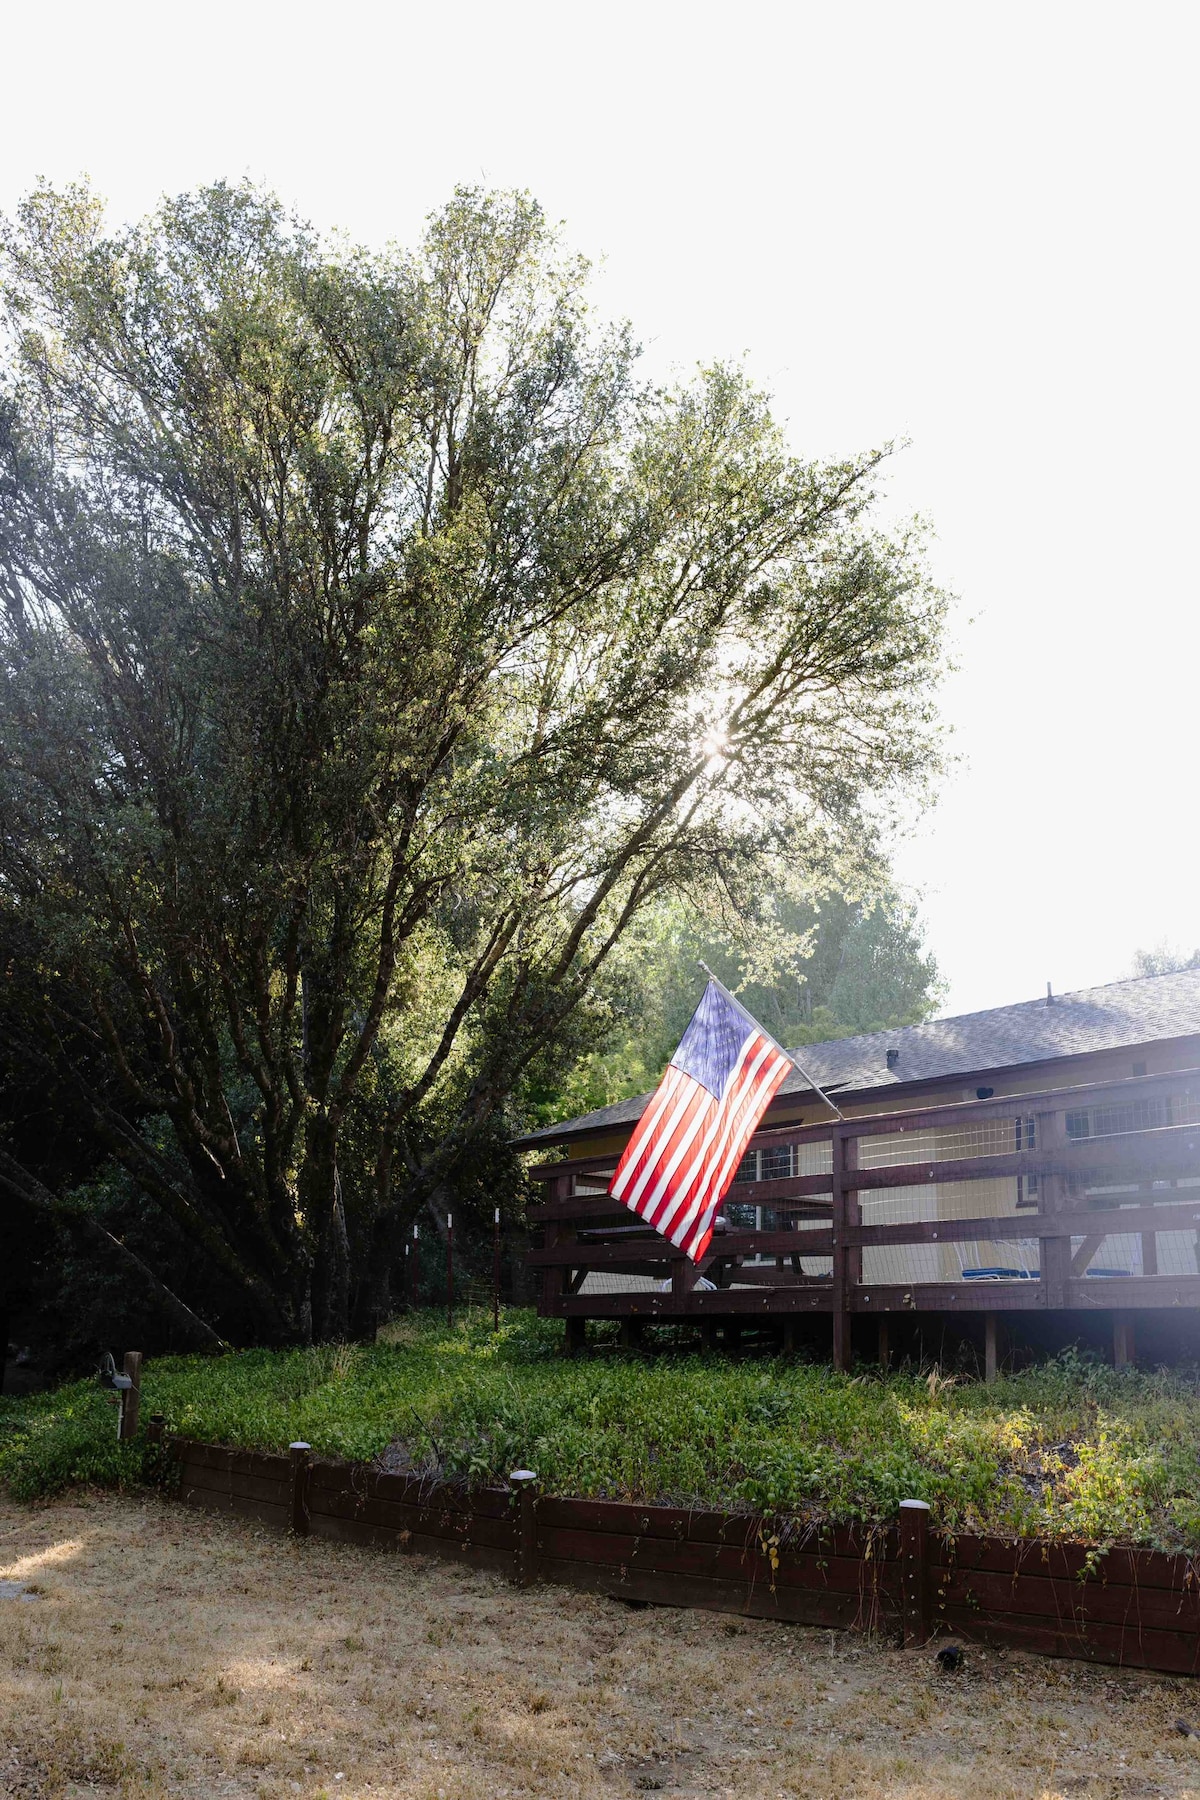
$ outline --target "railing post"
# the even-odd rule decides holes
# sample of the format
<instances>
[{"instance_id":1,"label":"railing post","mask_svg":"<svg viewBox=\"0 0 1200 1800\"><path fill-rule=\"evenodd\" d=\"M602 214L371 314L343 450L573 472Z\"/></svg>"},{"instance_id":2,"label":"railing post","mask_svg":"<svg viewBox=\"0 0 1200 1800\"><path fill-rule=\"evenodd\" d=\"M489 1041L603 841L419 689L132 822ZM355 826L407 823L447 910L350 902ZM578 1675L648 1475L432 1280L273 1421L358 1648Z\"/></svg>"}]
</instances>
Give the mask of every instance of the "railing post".
<instances>
[{"instance_id":1,"label":"railing post","mask_svg":"<svg viewBox=\"0 0 1200 1800\"><path fill-rule=\"evenodd\" d=\"M308 1536L310 1531L309 1490L311 1471L310 1455L311 1447L307 1442L297 1441L289 1445L291 1470L290 1517L290 1529L295 1536Z\"/></svg>"},{"instance_id":2,"label":"railing post","mask_svg":"<svg viewBox=\"0 0 1200 1800\"><path fill-rule=\"evenodd\" d=\"M1040 1279L1046 1307L1050 1309L1062 1309L1066 1301L1066 1284L1071 1275L1071 1239L1069 1235L1044 1236L1039 1239L1041 1268ZM1037 1147L1039 1151L1060 1154L1065 1148L1067 1141L1064 1110L1037 1114ZM1065 1176L1046 1173L1039 1182L1039 1215L1050 1217L1064 1210Z\"/></svg>"},{"instance_id":3,"label":"railing post","mask_svg":"<svg viewBox=\"0 0 1200 1800\"><path fill-rule=\"evenodd\" d=\"M521 1587L530 1587L535 1583L537 1571L537 1473L531 1470L519 1469L511 1472L509 1479L518 1492L518 1523L515 1566L516 1584Z\"/></svg>"},{"instance_id":4,"label":"railing post","mask_svg":"<svg viewBox=\"0 0 1200 1800\"><path fill-rule=\"evenodd\" d=\"M672 1297L685 1297L693 1291L699 1275L696 1265L688 1258L681 1258L671 1264L670 1281Z\"/></svg>"},{"instance_id":5,"label":"railing post","mask_svg":"<svg viewBox=\"0 0 1200 1800\"><path fill-rule=\"evenodd\" d=\"M850 1293L861 1276L861 1250L847 1242L847 1226L857 1222L859 1210L856 1191L851 1185L858 1158L858 1140L850 1135L849 1127L836 1125L832 1128L833 1324L833 1364L835 1369L848 1373L852 1365Z\"/></svg>"},{"instance_id":6,"label":"railing post","mask_svg":"<svg viewBox=\"0 0 1200 1800\"><path fill-rule=\"evenodd\" d=\"M545 1267L542 1272L542 1299L541 1310L544 1315L558 1315L562 1313L562 1302L566 1285L567 1271L563 1265ZM547 1249L556 1247L574 1234L563 1222L551 1217L545 1223L544 1244ZM561 1201L570 1197L573 1186L573 1176L557 1176L547 1184L549 1202Z\"/></svg>"},{"instance_id":7,"label":"railing post","mask_svg":"<svg viewBox=\"0 0 1200 1800\"><path fill-rule=\"evenodd\" d=\"M900 1502L899 1512L900 1562L903 1638L905 1648L925 1644L930 1636L929 1548L929 1506L926 1502L911 1499Z\"/></svg>"}]
</instances>

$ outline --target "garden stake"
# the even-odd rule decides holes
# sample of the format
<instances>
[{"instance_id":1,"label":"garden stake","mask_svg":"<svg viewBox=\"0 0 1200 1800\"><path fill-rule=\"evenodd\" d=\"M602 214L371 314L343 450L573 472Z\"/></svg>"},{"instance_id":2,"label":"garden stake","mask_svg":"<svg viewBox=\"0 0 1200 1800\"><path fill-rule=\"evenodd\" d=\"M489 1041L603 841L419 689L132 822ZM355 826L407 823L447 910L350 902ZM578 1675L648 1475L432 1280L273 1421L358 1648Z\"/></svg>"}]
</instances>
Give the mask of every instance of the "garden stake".
<instances>
[{"instance_id":1,"label":"garden stake","mask_svg":"<svg viewBox=\"0 0 1200 1800\"><path fill-rule=\"evenodd\" d=\"M494 1210L493 1300L494 1332L498 1333L499 1327L500 1292L500 1210L497 1206Z\"/></svg>"},{"instance_id":2,"label":"garden stake","mask_svg":"<svg viewBox=\"0 0 1200 1800\"><path fill-rule=\"evenodd\" d=\"M139 1418L143 1353L139 1351L125 1352L123 1363L123 1373L130 1378L131 1385L121 1395L118 1431L121 1439L133 1439L137 1434Z\"/></svg>"}]
</instances>

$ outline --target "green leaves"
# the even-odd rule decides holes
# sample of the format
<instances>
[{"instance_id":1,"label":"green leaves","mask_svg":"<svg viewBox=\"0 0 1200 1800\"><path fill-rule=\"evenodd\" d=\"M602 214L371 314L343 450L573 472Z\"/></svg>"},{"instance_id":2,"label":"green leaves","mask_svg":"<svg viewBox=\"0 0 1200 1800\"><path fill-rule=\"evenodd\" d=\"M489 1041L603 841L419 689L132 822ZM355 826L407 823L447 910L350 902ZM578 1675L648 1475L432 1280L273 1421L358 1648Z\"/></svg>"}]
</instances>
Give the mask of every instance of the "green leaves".
<instances>
[{"instance_id":1,"label":"green leaves","mask_svg":"<svg viewBox=\"0 0 1200 1800\"><path fill-rule=\"evenodd\" d=\"M392 1446L402 1447L410 1464L434 1477L493 1483L520 1465L536 1468L547 1491L765 1512L807 1520L890 1522L901 1498L925 1498L939 1526L1200 1550L1195 1494L1200 1396L1194 1375L1116 1373L1071 1355L998 1383L930 1382L918 1371L852 1381L821 1366L660 1355L645 1359L604 1352L585 1362L564 1362L558 1353L559 1323L510 1312L497 1338L487 1315L448 1331L432 1314L402 1323L395 1344L153 1360L145 1368L142 1411L162 1411L171 1430L209 1440L276 1451L301 1438L322 1454L368 1460ZM26 1499L80 1482L114 1485L153 1475L135 1446L117 1447L112 1409L89 1383L5 1404L0 1422L0 1474Z\"/></svg>"},{"instance_id":2,"label":"green leaves","mask_svg":"<svg viewBox=\"0 0 1200 1800\"><path fill-rule=\"evenodd\" d=\"M583 263L565 252L530 196L459 190L410 255L329 244L253 186L221 184L171 201L140 227L110 233L88 192L37 190L6 237L12 409L0 454L0 952L19 969L20 995L0 995L0 1051L50 1062L92 1137L183 1230L261 1333L279 1340L339 1332L384 1310L400 1232L417 1211L485 1188L512 1096L535 1061L573 1055L618 946L666 895L696 906L760 890L783 859L809 874L841 853L860 864L892 799L930 775L939 753L931 706L944 608L912 540L871 523L881 452L827 465L799 460L740 370L717 365L668 392L640 380L631 331L592 322ZM168 1121L170 1145L147 1142L149 1116Z\"/></svg>"}]
</instances>

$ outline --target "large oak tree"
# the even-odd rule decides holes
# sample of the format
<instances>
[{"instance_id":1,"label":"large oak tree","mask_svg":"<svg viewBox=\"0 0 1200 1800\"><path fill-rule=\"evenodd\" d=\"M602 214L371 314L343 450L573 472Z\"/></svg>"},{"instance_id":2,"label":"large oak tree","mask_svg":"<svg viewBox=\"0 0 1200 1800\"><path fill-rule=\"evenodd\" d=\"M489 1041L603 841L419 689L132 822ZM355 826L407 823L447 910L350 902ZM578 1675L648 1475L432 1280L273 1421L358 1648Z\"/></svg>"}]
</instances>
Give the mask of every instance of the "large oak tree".
<instances>
[{"instance_id":1,"label":"large oak tree","mask_svg":"<svg viewBox=\"0 0 1200 1800\"><path fill-rule=\"evenodd\" d=\"M342 1332L381 1303L402 1231L432 1195L472 1191L522 1074L553 1045L571 1054L614 949L645 909L673 891L744 890L773 858L801 866L869 852L889 802L925 780L937 755L932 699L944 610L913 538L880 530L872 513L880 452L820 465L789 454L763 399L737 371L716 367L669 391L644 382L630 335L589 318L585 276L526 197L462 191L432 221L417 253L376 255L323 240L255 189L220 186L168 203L142 227L111 233L87 189L35 191L7 231L8 360L0 432L0 1025L4 1053L65 1097L75 1123L245 1300L257 1332L279 1341ZM12 1144L0 1151L0 1183L33 1205L64 1206Z\"/></svg>"}]
</instances>

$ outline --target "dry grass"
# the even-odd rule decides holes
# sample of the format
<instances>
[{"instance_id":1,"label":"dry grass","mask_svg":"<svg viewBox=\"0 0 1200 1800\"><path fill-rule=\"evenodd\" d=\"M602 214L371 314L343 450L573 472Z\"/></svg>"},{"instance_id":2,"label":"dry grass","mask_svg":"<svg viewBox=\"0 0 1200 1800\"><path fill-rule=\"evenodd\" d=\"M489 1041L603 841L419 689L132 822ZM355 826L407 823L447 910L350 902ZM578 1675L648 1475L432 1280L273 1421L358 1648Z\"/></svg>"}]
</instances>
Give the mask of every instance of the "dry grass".
<instances>
[{"instance_id":1,"label":"dry grass","mask_svg":"<svg viewBox=\"0 0 1200 1800\"><path fill-rule=\"evenodd\" d=\"M516 1800L516 1796L614 1797L657 1791L672 1796L997 1800L1002 1796L1200 1796L1200 1743L1175 1732L1175 1718L1200 1710L1200 1689L1186 1682L973 1650L958 1676L942 1676L930 1656L824 1632L666 1609L642 1610L549 1588L519 1594L497 1577L320 1542L293 1543L238 1522L214 1521L152 1497L103 1497L28 1509L0 1502L0 1577L35 1585L36 1599L0 1598L0 1681L4 1685L0 1788L9 1795L264 1800Z\"/></svg>"}]
</instances>

